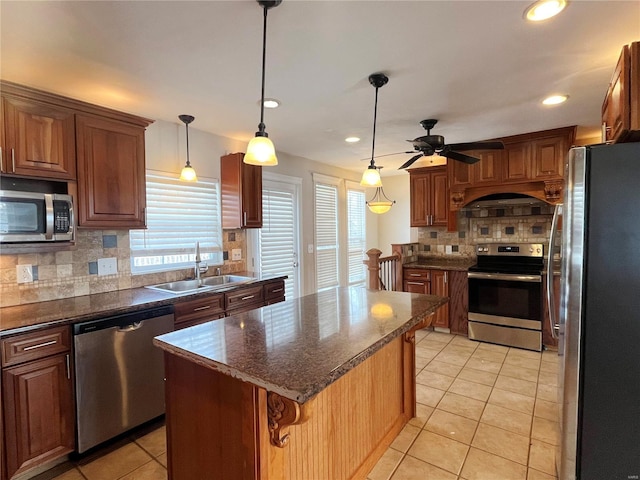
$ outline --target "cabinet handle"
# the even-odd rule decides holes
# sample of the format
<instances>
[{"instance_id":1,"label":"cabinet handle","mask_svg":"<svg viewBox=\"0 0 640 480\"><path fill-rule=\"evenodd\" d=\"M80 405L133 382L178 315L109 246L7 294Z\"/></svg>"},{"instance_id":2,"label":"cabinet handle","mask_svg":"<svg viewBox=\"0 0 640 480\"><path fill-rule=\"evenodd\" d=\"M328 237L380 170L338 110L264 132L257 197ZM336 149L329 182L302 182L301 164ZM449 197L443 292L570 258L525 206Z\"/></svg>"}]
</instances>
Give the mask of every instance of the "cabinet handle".
<instances>
[{"instance_id":1,"label":"cabinet handle","mask_svg":"<svg viewBox=\"0 0 640 480\"><path fill-rule=\"evenodd\" d=\"M34 345L27 347L24 348L23 351L27 351L32 350L39 348L45 347L51 345L53 345L57 343L57 340L53 340L51 341L45 342L40 344Z\"/></svg>"},{"instance_id":2,"label":"cabinet handle","mask_svg":"<svg viewBox=\"0 0 640 480\"><path fill-rule=\"evenodd\" d=\"M3 171L4 171L3 161L2 148L1 146L0 149L0 172Z\"/></svg>"},{"instance_id":3,"label":"cabinet handle","mask_svg":"<svg viewBox=\"0 0 640 480\"><path fill-rule=\"evenodd\" d=\"M246 300L251 299L255 297L255 295L250 295L248 296L242 297L241 300Z\"/></svg>"},{"instance_id":4,"label":"cabinet handle","mask_svg":"<svg viewBox=\"0 0 640 480\"><path fill-rule=\"evenodd\" d=\"M243 226L246 226L247 222L247 213L245 210L243 213Z\"/></svg>"},{"instance_id":5,"label":"cabinet handle","mask_svg":"<svg viewBox=\"0 0 640 480\"><path fill-rule=\"evenodd\" d=\"M280 292L284 290L283 288L277 288L279 289L275 289L270 292L272 293L276 293Z\"/></svg>"},{"instance_id":6,"label":"cabinet handle","mask_svg":"<svg viewBox=\"0 0 640 480\"><path fill-rule=\"evenodd\" d=\"M444 283L447 284L448 282L448 272L445 271L444 274Z\"/></svg>"},{"instance_id":7,"label":"cabinet handle","mask_svg":"<svg viewBox=\"0 0 640 480\"><path fill-rule=\"evenodd\" d=\"M12 172L15 173L15 149L13 148L11 149L12 167Z\"/></svg>"},{"instance_id":8,"label":"cabinet handle","mask_svg":"<svg viewBox=\"0 0 640 480\"><path fill-rule=\"evenodd\" d=\"M67 379L71 380L70 365L70 356L68 353L66 356L66 367Z\"/></svg>"},{"instance_id":9,"label":"cabinet handle","mask_svg":"<svg viewBox=\"0 0 640 480\"><path fill-rule=\"evenodd\" d=\"M405 283L412 285L425 285L425 283L423 282L414 282L408 281Z\"/></svg>"},{"instance_id":10,"label":"cabinet handle","mask_svg":"<svg viewBox=\"0 0 640 480\"><path fill-rule=\"evenodd\" d=\"M420 274L412 273L410 274L409 275L409 276L414 277L419 277L423 276Z\"/></svg>"},{"instance_id":11,"label":"cabinet handle","mask_svg":"<svg viewBox=\"0 0 640 480\"><path fill-rule=\"evenodd\" d=\"M199 311L201 311L206 310L211 308L211 305L205 305L207 306L198 307L193 309L194 312Z\"/></svg>"}]
</instances>

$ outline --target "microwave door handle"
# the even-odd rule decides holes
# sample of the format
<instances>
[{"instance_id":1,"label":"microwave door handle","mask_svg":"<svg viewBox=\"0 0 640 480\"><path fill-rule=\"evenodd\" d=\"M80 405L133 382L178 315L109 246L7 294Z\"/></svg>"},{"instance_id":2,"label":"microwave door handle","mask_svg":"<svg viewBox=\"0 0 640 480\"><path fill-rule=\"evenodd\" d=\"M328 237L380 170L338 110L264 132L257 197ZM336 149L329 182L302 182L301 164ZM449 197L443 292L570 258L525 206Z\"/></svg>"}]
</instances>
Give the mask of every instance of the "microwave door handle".
<instances>
[{"instance_id":1,"label":"microwave door handle","mask_svg":"<svg viewBox=\"0 0 640 480\"><path fill-rule=\"evenodd\" d=\"M549 315L550 329L553 338L557 340L558 339L557 328L557 313L555 309L555 294L553 289L554 269L553 260L554 250L554 246L558 233L558 223L559 215L562 214L562 205L560 204L555 207L551 228L547 260L547 299Z\"/></svg>"},{"instance_id":2,"label":"microwave door handle","mask_svg":"<svg viewBox=\"0 0 640 480\"><path fill-rule=\"evenodd\" d=\"M48 241L53 239L54 223L53 194L44 194L45 204L45 237Z\"/></svg>"}]
</instances>

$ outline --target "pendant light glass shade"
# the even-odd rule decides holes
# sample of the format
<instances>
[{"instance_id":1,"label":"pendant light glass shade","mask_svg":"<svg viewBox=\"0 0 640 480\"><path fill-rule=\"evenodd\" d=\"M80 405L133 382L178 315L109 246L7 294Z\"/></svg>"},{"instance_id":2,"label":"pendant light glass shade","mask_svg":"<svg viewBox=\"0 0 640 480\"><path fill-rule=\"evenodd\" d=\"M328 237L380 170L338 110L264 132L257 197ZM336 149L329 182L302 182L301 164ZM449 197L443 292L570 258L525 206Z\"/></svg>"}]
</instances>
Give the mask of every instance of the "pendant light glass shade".
<instances>
[{"instance_id":1,"label":"pendant light glass shade","mask_svg":"<svg viewBox=\"0 0 640 480\"><path fill-rule=\"evenodd\" d=\"M275 152L275 148L272 141L267 136L256 136L249 142L243 162L247 164L265 166L274 166L278 164L277 158Z\"/></svg>"},{"instance_id":2,"label":"pendant light glass shade","mask_svg":"<svg viewBox=\"0 0 640 480\"><path fill-rule=\"evenodd\" d=\"M378 214L382 214L388 212L391 208L395 201L390 200L384 193L382 187L378 187L374 196L370 201L366 202L368 207L371 212Z\"/></svg>"},{"instance_id":3,"label":"pendant light glass shade","mask_svg":"<svg viewBox=\"0 0 640 480\"><path fill-rule=\"evenodd\" d=\"M186 130L186 138L187 158L186 163L181 172L179 179L182 181L197 182L197 176L195 171L190 163L189 156L189 132L188 127L190 123L194 121L194 117L190 115L180 115L179 118L185 124Z\"/></svg>"},{"instance_id":4,"label":"pendant light glass shade","mask_svg":"<svg viewBox=\"0 0 640 480\"><path fill-rule=\"evenodd\" d=\"M266 46L267 16L268 9L278 6L283 0L257 0L258 4L263 8L263 37L262 60L262 82L261 86L260 117L260 122L255 136L249 143L244 157L243 162L247 164L265 166L276 166L278 163L273 142L269 139L266 131L264 122L265 84Z\"/></svg>"},{"instance_id":5,"label":"pendant light glass shade","mask_svg":"<svg viewBox=\"0 0 640 480\"><path fill-rule=\"evenodd\" d=\"M370 187L381 187L382 185L381 179L378 168L377 169L374 165L370 165L363 173L360 183L361 186Z\"/></svg>"}]
</instances>

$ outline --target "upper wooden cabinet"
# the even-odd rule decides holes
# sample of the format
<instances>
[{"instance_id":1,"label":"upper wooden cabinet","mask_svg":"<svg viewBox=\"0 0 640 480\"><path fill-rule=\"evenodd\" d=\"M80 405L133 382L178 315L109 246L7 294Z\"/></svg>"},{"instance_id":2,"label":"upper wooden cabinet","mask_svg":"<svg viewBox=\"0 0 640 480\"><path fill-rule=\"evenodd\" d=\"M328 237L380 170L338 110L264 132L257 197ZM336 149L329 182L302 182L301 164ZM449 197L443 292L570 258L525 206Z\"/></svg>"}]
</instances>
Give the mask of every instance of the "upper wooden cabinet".
<instances>
[{"instance_id":1,"label":"upper wooden cabinet","mask_svg":"<svg viewBox=\"0 0 640 480\"><path fill-rule=\"evenodd\" d=\"M640 140L640 42L635 42L628 46L624 46L615 69L602 106L603 142L624 142Z\"/></svg>"},{"instance_id":2,"label":"upper wooden cabinet","mask_svg":"<svg viewBox=\"0 0 640 480\"><path fill-rule=\"evenodd\" d=\"M526 181L531 178L530 172L531 156L531 147L530 143L526 141L522 141L506 145L502 155L503 177L504 182L517 182Z\"/></svg>"},{"instance_id":3,"label":"upper wooden cabinet","mask_svg":"<svg viewBox=\"0 0 640 480\"><path fill-rule=\"evenodd\" d=\"M443 165L442 167L429 167L413 169L409 169L410 179L410 205L411 227L424 226L447 226L449 213L448 200L449 196L448 189L447 169Z\"/></svg>"},{"instance_id":4,"label":"upper wooden cabinet","mask_svg":"<svg viewBox=\"0 0 640 480\"><path fill-rule=\"evenodd\" d=\"M144 128L113 120L94 116L76 115L77 139L78 181L78 226L106 228L143 228L145 224L146 191L145 187Z\"/></svg>"},{"instance_id":5,"label":"upper wooden cabinet","mask_svg":"<svg viewBox=\"0 0 640 480\"><path fill-rule=\"evenodd\" d=\"M502 156L503 152L499 150L491 150L487 151L480 151L468 152L469 155L480 159L480 161L467 167L471 170L471 183L474 185L480 185L493 184L501 182L503 177L502 166ZM455 161L449 161L449 163L467 165L463 163Z\"/></svg>"},{"instance_id":6,"label":"upper wooden cabinet","mask_svg":"<svg viewBox=\"0 0 640 480\"><path fill-rule=\"evenodd\" d=\"M2 153L1 160L2 173L45 178L75 180L76 174L74 111L70 109L33 100L29 100L12 95L3 89L2 96L2 113L0 117L2 122Z\"/></svg>"},{"instance_id":7,"label":"upper wooden cabinet","mask_svg":"<svg viewBox=\"0 0 640 480\"><path fill-rule=\"evenodd\" d=\"M263 223L262 216L262 167L243 163L244 153L233 153L221 157L220 163L222 202L222 225L224 229L251 228L261 228Z\"/></svg>"}]
</instances>

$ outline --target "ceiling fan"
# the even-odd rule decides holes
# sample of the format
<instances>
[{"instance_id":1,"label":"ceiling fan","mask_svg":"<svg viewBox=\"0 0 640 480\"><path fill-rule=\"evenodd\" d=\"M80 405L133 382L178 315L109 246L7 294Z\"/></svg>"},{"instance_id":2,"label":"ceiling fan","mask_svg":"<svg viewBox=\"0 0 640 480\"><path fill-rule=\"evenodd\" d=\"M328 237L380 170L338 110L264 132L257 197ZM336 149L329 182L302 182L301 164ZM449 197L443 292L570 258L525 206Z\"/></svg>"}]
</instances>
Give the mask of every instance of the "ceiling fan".
<instances>
[{"instance_id":1,"label":"ceiling fan","mask_svg":"<svg viewBox=\"0 0 640 480\"><path fill-rule=\"evenodd\" d=\"M430 156L435 154L458 161L470 164L476 163L480 159L459 152L466 151L486 149L486 150L499 149L504 149L503 143L499 141L489 142L476 142L449 144L445 144L445 140L443 136L437 135L431 135L431 130L436 124L438 120L434 119L427 119L420 122L423 128L427 130L427 135L423 136L407 141L412 143L415 151L419 153L408 160L398 169L406 169L423 156Z\"/></svg>"}]
</instances>

